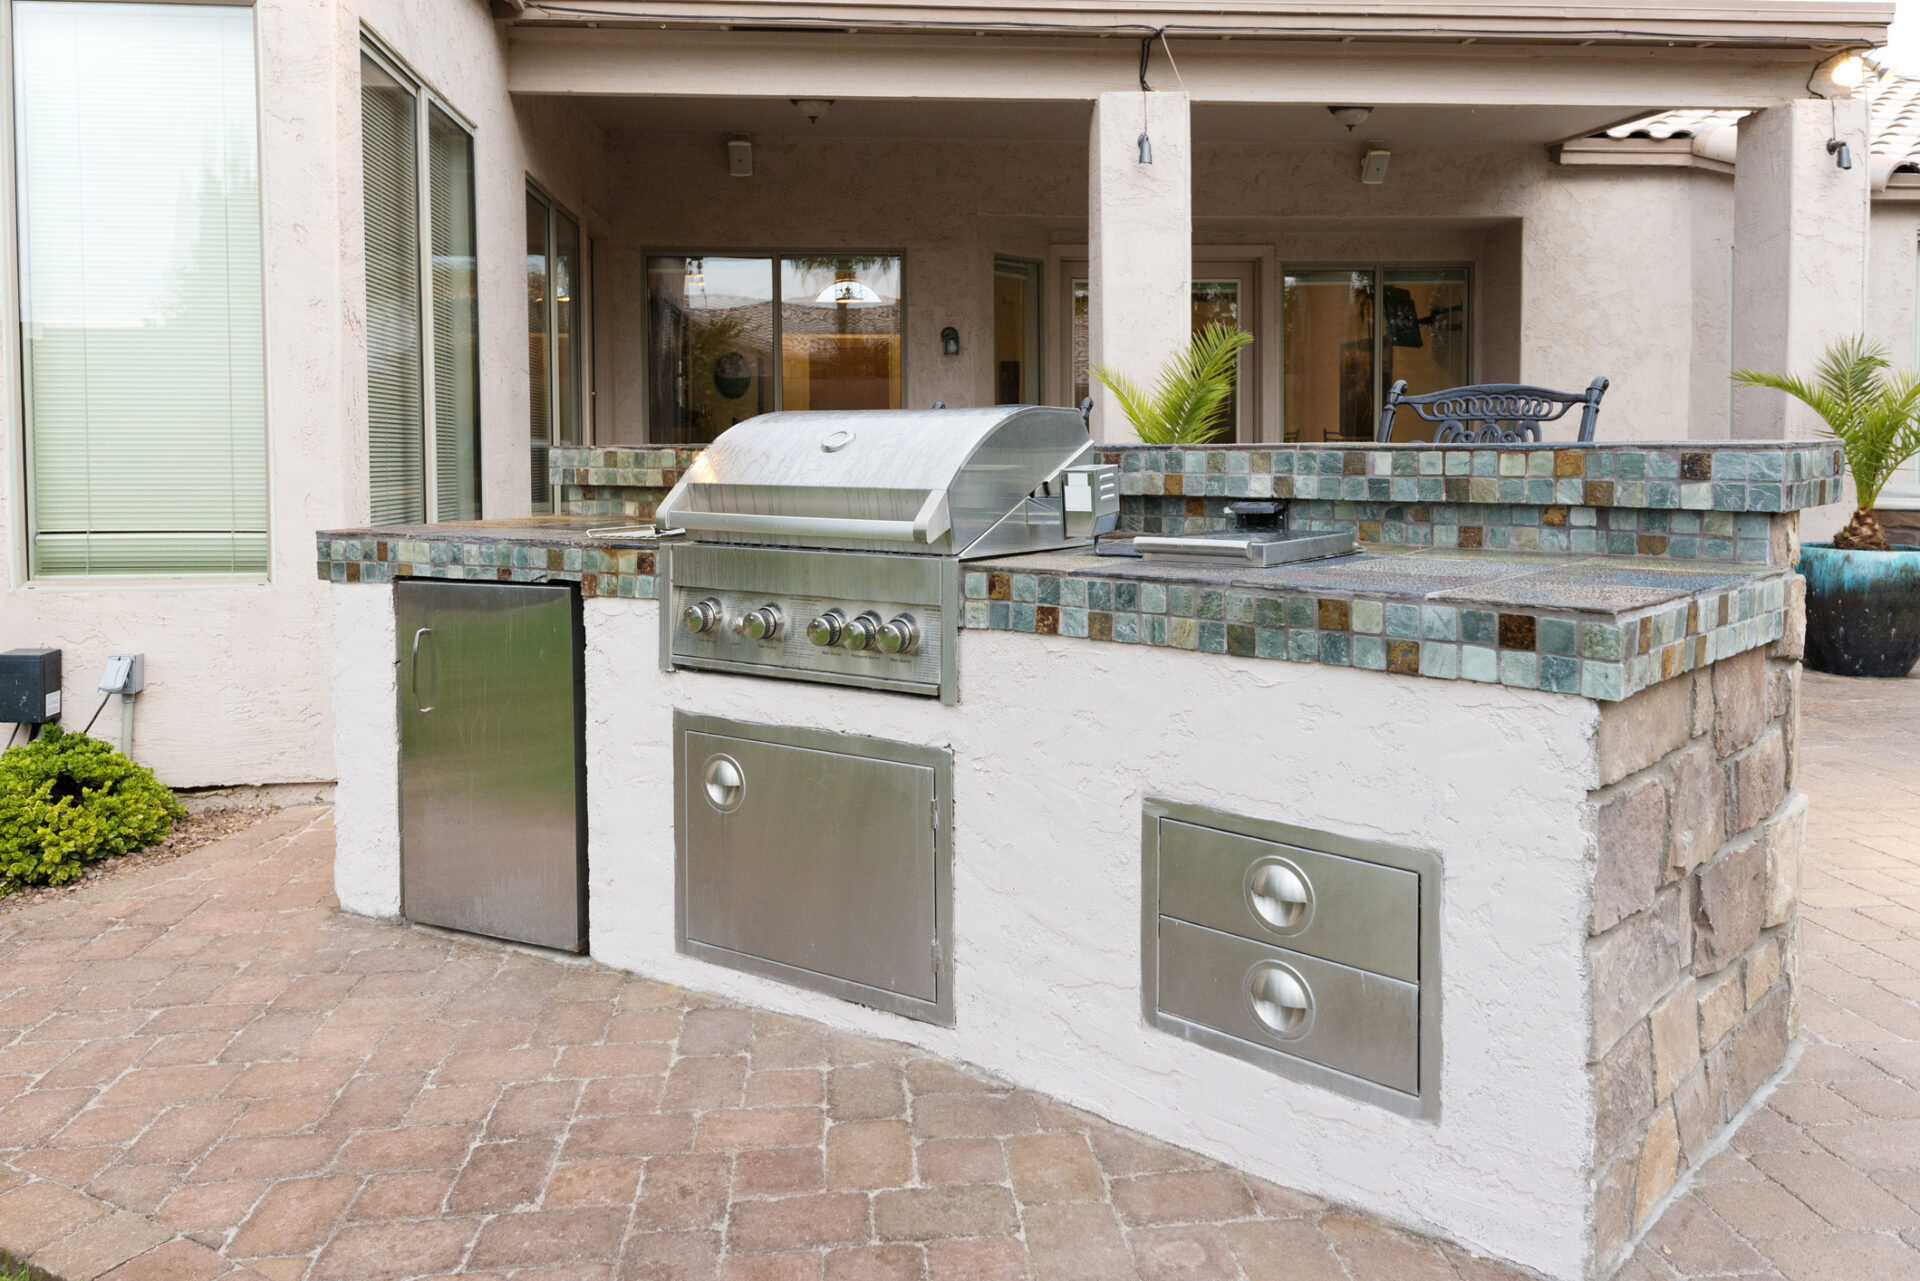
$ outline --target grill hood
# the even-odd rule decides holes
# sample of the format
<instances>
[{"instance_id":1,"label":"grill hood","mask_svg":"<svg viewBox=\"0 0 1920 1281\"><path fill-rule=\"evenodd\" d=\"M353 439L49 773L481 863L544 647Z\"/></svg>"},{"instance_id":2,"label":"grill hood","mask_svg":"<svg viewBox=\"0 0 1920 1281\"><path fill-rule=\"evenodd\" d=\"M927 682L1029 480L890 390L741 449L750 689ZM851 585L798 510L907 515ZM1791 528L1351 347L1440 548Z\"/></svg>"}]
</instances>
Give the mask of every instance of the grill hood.
<instances>
[{"instance_id":1,"label":"grill hood","mask_svg":"<svg viewBox=\"0 0 1920 1281\"><path fill-rule=\"evenodd\" d=\"M779 412L743 421L724 432L700 454L655 512L658 526L683 528L694 541L980 557L1083 543L1089 535L1066 535L1060 489L1064 468L1092 461L1092 444L1079 411L1058 407L1002 406L971 409Z\"/></svg>"}]
</instances>

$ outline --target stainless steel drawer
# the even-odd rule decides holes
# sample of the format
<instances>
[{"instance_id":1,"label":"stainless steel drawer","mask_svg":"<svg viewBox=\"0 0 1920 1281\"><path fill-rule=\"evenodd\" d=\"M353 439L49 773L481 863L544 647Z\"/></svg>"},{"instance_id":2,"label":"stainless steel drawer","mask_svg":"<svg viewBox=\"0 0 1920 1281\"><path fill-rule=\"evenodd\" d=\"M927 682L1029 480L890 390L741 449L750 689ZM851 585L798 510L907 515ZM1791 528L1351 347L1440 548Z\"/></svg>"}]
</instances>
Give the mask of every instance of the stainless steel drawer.
<instances>
[{"instance_id":1,"label":"stainless steel drawer","mask_svg":"<svg viewBox=\"0 0 1920 1281\"><path fill-rule=\"evenodd\" d=\"M1440 1114L1442 973L1438 915L1443 891L1440 861L1432 853L1149 796L1142 811L1141 991L1144 1022L1188 1042L1405 1116L1437 1121Z\"/></svg>"},{"instance_id":2,"label":"stainless steel drawer","mask_svg":"<svg viewBox=\"0 0 1920 1281\"><path fill-rule=\"evenodd\" d=\"M1160 820L1159 913L1409 982L1419 981L1419 876L1413 872L1169 819Z\"/></svg>"},{"instance_id":3,"label":"stainless steel drawer","mask_svg":"<svg viewBox=\"0 0 1920 1281\"><path fill-rule=\"evenodd\" d=\"M1222 1031L1243 1040L1410 1094L1419 1090L1419 1013L1418 986L1164 917L1159 922L1159 1009L1164 1013Z\"/></svg>"}]
</instances>

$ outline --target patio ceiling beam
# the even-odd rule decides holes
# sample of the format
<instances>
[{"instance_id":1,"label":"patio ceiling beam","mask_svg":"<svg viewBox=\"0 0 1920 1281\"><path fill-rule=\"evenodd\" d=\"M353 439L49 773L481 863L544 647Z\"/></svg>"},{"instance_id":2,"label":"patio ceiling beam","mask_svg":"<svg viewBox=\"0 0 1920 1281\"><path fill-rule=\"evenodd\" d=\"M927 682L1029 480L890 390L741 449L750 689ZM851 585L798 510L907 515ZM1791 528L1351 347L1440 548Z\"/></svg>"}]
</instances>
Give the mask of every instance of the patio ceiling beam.
<instances>
[{"instance_id":1,"label":"patio ceiling beam","mask_svg":"<svg viewBox=\"0 0 1920 1281\"><path fill-rule=\"evenodd\" d=\"M509 89L516 94L543 95L1086 101L1138 83L1138 40L964 38L916 36L568 28L509 27ZM1760 108L1801 96L1820 54L1806 50L1526 47L1482 43L1444 46L1175 40L1176 75L1161 50L1149 75L1156 88L1184 88L1196 103L1365 103L1369 105L1588 107L1631 112L1679 107Z\"/></svg>"},{"instance_id":2,"label":"patio ceiling beam","mask_svg":"<svg viewBox=\"0 0 1920 1281\"><path fill-rule=\"evenodd\" d=\"M1167 29L1169 33L1400 40L1518 39L1608 43L1656 41L1784 43L1806 48L1881 44L1893 13L1892 3L1825 0L1757 0L1675 4L1566 0L1546 5L1533 0L1483 0L1382 4L1374 0L1160 0L1149 6L1118 8L1105 0L1032 0L1007 6L978 0L817 0L800 6L789 0L522 0L527 20L565 22L584 19L706 25L790 24L799 27L843 24L870 30L964 28L1096 32Z\"/></svg>"}]
</instances>

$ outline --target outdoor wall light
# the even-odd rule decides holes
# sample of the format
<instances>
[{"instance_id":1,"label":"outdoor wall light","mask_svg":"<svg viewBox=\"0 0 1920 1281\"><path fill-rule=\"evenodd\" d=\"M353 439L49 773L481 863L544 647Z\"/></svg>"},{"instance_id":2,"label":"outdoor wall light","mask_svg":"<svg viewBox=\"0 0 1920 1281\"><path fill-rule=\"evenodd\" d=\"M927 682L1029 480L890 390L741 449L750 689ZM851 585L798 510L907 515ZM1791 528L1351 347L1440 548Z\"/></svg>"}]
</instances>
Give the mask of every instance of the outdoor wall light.
<instances>
[{"instance_id":1,"label":"outdoor wall light","mask_svg":"<svg viewBox=\"0 0 1920 1281\"><path fill-rule=\"evenodd\" d=\"M1386 178L1390 154L1388 150L1370 147L1364 154L1360 178L1361 183L1368 185L1382 185Z\"/></svg>"},{"instance_id":2,"label":"outdoor wall light","mask_svg":"<svg viewBox=\"0 0 1920 1281\"><path fill-rule=\"evenodd\" d=\"M1850 170L1853 166L1849 147L1847 143L1837 138L1830 138L1826 145L1826 150L1830 155L1834 155L1837 168L1841 170Z\"/></svg>"},{"instance_id":3,"label":"outdoor wall light","mask_svg":"<svg viewBox=\"0 0 1920 1281\"><path fill-rule=\"evenodd\" d=\"M1369 118L1373 109L1366 106L1346 105L1344 106L1328 106L1327 109L1337 122L1343 125L1350 132Z\"/></svg>"},{"instance_id":4,"label":"outdoor wall light","mask_svg":"<svg viewBox=\"0 0 1920 1281\"><path fill-rule=\"evenodd\" d=\"M948 325L940 331L940 339L944 354L951 356L959 355L960 350L960 337L957 328Z\"/></svg>"},{"instance_id":5,"label":"outdoor wall light","mask_svg":"<svg viewBox=\"0 0 1920 1281\"><path fill-rule=\"evenodd\" d=\"M736 135L726 142L730 175L739 178L752 177L753 169L752 141L746 135Z\"/></svg>"}]
</instances>

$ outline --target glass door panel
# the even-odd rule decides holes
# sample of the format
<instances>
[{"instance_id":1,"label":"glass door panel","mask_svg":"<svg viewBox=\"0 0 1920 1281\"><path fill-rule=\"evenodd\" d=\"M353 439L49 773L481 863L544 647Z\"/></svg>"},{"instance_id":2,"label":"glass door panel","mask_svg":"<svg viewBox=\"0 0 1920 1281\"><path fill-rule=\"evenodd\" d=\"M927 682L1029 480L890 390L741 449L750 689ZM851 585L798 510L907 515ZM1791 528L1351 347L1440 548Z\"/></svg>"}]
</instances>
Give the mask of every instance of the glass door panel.
<instances>
[{"instance_id":1,"label":"glass door panel","mask_svg":"<svg viewBox=\"0 0 1920 1281\"><path fill-rule=\"evenodd\" d=\"M902 306L900 257L891 255L787 257L781 261L780 298L781 407L791 410L898 409L901 405Z\"/></svg>"},{"instance_id":2,"label":"glass door panel","mask_svg":"<svg viewBox=\"0 0 1920 1281\"><path fill-rule=\"evenodd\" d=\"M685 444L707 443L736 422L777 409L773 262L772 258L657 256L648 259L649 420L655 441Z\"/></svg>"},{"instance_id":3,"label":"glass door panel","mask_svg":"<svg viewBox=\"0 0 1920 1281\"><path fill-rule=\"evenodd\" d=\"M1289 441L1362 440L1371 439L1376 392L1374 350L1374 274L1371 270L1334 269L1290 272L1285 274L1282 305L1284 329L1284 435Z\"/></svg>"},{"instance_id":4,"label":"glass door panel","mask_svg":"<svg viewBox=\"0 0 1920 1281\"><path fill-rule=\"evenodd\" d=\"M1040 269L1037 263L999 259L994 262L994 404L1040 404Z\"/></svg>"},{"instance_id":5,"label":"glass door panel","mask_svg":"<svg viewBox=\"0 0 1920 1281\"><path fill-rule=\"evenodd\" d=\"M1382 395L1397 380L1406 379L1410 393L1419 394L1464 385L1469 381L1469 333L1467 325L1467 271L1465 267L1385 268L1382 273ZM1431 439L1432 427L1408 412L1396 421L1395 439Z\"/></svg>"},{"instance_id":6,"label":"glass door panel","mask_svg":"<svg viewBox=\"0 0 1920 1281\"><path fill-rule=\"evenodd\" d=\"M534 511L550 510L551 493L548 478L548 451L553 442L553 388L549 360L550 340L548 205L531 192L526 195L526 266L528 295L531 482L531 500Z\"/></svg>"}]
</instances>

